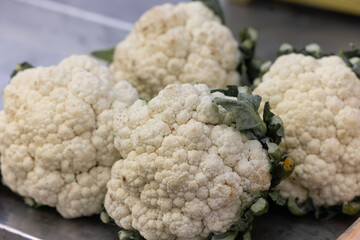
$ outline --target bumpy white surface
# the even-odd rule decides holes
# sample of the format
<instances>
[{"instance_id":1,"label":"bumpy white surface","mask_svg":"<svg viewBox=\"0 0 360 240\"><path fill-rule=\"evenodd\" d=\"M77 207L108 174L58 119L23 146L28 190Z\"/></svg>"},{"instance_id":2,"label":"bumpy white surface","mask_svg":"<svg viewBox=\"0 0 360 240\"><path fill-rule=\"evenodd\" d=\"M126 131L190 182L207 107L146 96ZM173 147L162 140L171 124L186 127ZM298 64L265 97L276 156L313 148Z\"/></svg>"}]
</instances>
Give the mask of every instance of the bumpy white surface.
<instances>
[{"instance_id":1,"label":"bumpy white surface","mask_svg":"<svg viewBox=\"0 0 360 240\"><path fill-rule=\"evenodd\" d=\"M239 76L236 70L239 60L239 54L237 43L229 29L220 22L219 18L215 16L213 12L200 2L189 2L176 5L166 4L155 7L146 12L138 21L126 39L117 45L114 56L114 62L111 67L116 79L129 81L139 92L139 96L154 97L166 86L172 83L204 83L212 87L223 88L230 84L238 84Z\"/></svg>"},{"instance_id":2,"label":"bumpy white surface","mask_svg":"<svg viewBox=\"0 0 360 240\"><path fill-rule=\"evenodd\" d=\"M292 176L280 184L281 194L286 197L297 197L302 201L310 196L318 206L328 206L340 204L346 201L350 201L356 196L360 196L360 156L359 152L360 146L360 81L352 71L338 56L327 57L317 60L312 57L295 54L279 57L264 77L263 81L253 93L263 96L263 102L270 101L270 105L273 112L283 119L286 136L281 146L295 162L296 166Z\"/></svg>"},{"instance_id":3,"label":"bumpy white surface","mask_svg":"<svg viewBox=\"0 0 360 240\"><path fill-rule=\"evenodd\" d=\"M179 85L174 84L167 87L148 103L138 100L114 120L115 146L125 159L116 162L113 167L111 179L108 184L108 190L105 200L105 208L118 225L126 229L137 229L147 240L176 239L188 240L205 238L211 231L226 232L232 224L238 220L240 208L245 202L252 201L258 192L269 189L271 179L270 166L266 152L258 141L250 141L231 126L233 119L222 107L218 108L212 101L214 95L221 96L220 93L210 94L209 88L203 84L194 85L189 84Z\"/></svg>"},{"instance_id":4,"label":"bumpy white surface","mask_svg":"<svg viewBox=\"0 0 360 240\"><path fill-rule=\"evenodd\" d=\"M5 184L20 195L34 198L37 202L56 207L62 216L71 218L99 213L106 191L106 184L110 177L110 169L114 162L120 158L120 154L116 150L113 143L114 139L112 128L114 109L120 111L137 99L137 92L128 82L120 82L114 87L114 80L109 69L90 57L84 56L73 56L62 61L58 66L42 67L26 70L17 74L3 92L4 110L0 115L0 135L1 171Z\"/></svg>"}]
</instances>

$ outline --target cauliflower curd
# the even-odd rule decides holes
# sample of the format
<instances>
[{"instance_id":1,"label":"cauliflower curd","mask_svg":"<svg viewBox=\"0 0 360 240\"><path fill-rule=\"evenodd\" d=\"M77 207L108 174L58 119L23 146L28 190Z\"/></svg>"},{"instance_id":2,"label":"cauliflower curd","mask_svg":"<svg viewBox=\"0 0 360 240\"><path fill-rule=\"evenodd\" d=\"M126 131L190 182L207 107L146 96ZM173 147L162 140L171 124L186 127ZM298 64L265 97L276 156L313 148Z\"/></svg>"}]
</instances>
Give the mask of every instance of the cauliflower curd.
<instances>
[{"instance_id":1,"label":"cauliflower curd","mask_svg":"<svg viewBox=\"0 0 360 240\"><path fill-rule=\"evenodd\" d=\"M114 110L120 111L137 99L137 92L131 85L123 81L114 86L114 80L109 69L90 57L84 56L73 56L64 60L57 66L32 68L18 73L3 91L4 109L0 115L0 136L1 170L4 183L20 195L33 198L36 202L55 207L64 218L71 218L99 213L106 191L106 184L110 177L110 169L114 162L119 159L120 155L114 147L113 140L112 126Z\"/></svg>"},{"instance_id":2,"label":"cauliflower curd","mask_svg":"<svg viewBox=\"0 0 360 240\"><path fill-rule=\"evenodd\" d=\"M360 194L360 157L359 153L360 145L360 81L340 57L335 56L325 57L318 59L300 54L290 54L278 58L263 78L263 82L255 89L254 93L261 95L264 102L269 101L273 112L283 119L286 136L280 147L295 161L296 167L291 177L286 180L279 185L281 195L287 198L298 198L299 202L303 202L308 198L312 198L316 206L331 206L350 201Z\"/></svg>"},{"instance_id":3,"label":"cauliflower curd","mask_svg":"<svg viewBox=\"0 0 360 240\"><path fill-rule=\"evenodd\" d=\"M179 85L173 84L168 86L149 102L139 100L123 112L114 120L115 146L124 158L114 164L105 200L105 207L108 213L120 227L127 229L137 229L146 240L173 239L201 239L207 237L210 232L227 232L231 225L237 222L243 213L241 208L255 199L261 191L268 190L271 184L270 165L267 153L258 140L251 140L233 128L234 116L212 102L215 96L225 96L219 92L211 94L209 88L203 84L193 85L189 84Z\"/></svg>"},{"instance_id":4,"label":"cauliflower curd","mask_svg":"<svg viewBox=\"0 0 360 240\"><path fill-rule=\"evenodd\" d=\"M166 86L173 83L205 83L209 86L223 89L227 85L238 85L239 76L236 70L240 59L237 43L229 29L221 23L220 19L208 8L202 2L189 2L176 5L166 4L155 7L146 12L138 21L131 32L124 41L120 42L116 47L113 62L111 69L115 76L116 80L128 80L139 92L140 96L149 97L154 97Z\"/></svg>"}]
</instances>

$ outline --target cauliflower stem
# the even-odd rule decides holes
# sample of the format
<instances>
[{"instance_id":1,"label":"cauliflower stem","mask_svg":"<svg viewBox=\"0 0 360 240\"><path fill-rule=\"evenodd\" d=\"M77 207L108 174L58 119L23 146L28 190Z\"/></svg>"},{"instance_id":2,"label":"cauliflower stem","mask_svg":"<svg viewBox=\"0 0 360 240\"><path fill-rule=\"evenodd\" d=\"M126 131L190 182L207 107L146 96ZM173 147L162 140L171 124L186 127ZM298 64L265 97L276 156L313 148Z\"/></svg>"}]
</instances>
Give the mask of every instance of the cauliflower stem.
<instances>
[{"instance_id":1,"label":"cauliflower stem","mask_svg":"<svg viewBox=\"0 0 360 240\"><path fill-rule=\"evenodd\" d=\"M290 212L295 215L299 216L303 216L313 212L315 219L328 219L333 217L341 213L348 215L355 215L359 212L360 208L360 197L355 197L352 201L337 205L329 207L321 207L317 206L311 198L307 198L304 202L299 202L297 198L292 197L288 198L285 198L281 195L279 190L274 190L268 193L273 202L280 206L284 206L286 205Z\"/></svg>"},{"instance_id":2,"label":"cauliflower stem","mask_svg":"<svg viewBox=\"0 0 360 240\"><path fill-rule=\"evenodd\" d=\"M33 208L38 208L42 206L44 205L34 200L33 198L29 197L23 197L24 203L29 206Z\"/></svg>"}]
</instances>

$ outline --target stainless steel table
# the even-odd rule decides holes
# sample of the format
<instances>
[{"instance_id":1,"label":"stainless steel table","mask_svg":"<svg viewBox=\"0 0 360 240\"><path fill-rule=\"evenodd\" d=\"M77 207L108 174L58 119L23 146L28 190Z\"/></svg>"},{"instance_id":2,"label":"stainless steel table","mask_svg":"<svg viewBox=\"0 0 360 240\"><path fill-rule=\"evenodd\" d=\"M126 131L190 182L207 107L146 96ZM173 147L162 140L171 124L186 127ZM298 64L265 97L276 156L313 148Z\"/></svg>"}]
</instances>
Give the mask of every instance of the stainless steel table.
<instances>
[{"instance_id":1,"label":"stainless steel table","mask_svg":"<svg viewBox=\"0 0 360 240\"><path fill-rule=\"evenodd\" d=\"M104 224L100 221L99 216L87 217L69 220L63 219L56 211L56 210L49 207L41 207L37 209L31 208L24 204L22 198L16 195L8 189L3 186L0 186L0 239L21 240L29 239L36 240L40 239L59 240L72 240L109 239L107 240L117 239L117 228L114 226Z\"/></svg>"},{"instance_id":2,"label":"stainless steel table","mask_svg":"<svg viewBox=\"0 0 360 240\"><path fill-rule=\"evenodd\" d=\"M88 217L70 220L63 219L54 209L47 207L41 207L37 209L30 208L24 204L22 198L14 194L7 188L0 186L0 239L23 240L27 239L36 240L40 239L59 240L82 240L117 239L117 228L114 226L102 224L98 216ZM253 227L253 240L305 240L309 239L316 240L331 240L335 239L348 227L356 220L356 217L340 216L334 218L326 221L317 221L309 216L305 217L296 217L292 215L285 209L275 206L266 214L255 219Z\"/></svg>"}]
</instances>

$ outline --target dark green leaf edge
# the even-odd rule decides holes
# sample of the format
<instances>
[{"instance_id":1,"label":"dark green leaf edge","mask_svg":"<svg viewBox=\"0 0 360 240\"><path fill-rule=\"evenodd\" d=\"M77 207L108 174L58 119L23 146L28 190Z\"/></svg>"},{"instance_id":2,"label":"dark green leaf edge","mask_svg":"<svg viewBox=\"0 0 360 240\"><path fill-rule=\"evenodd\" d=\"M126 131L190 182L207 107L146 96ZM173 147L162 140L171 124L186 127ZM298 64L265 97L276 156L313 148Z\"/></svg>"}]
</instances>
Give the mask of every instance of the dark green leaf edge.
<instances>
[{"instance_id":1,"label":"dark green leaf edge","mask_svg":"<svg viewBox=\"0 0 360 240\"><path fill-rule=\"evenodd\" d=\"M219 0L190 0L193 1L199 1L201 2L214 12L215 15L219 17L223 25L224 23L225 25L225 20L224 13L223 11L220 3Z\"/></svg>"},{"instance_id":2,"label":"dark green leaf edge","mask_svg":"<svg viewBox=\"0 0 360 240\"><path fill-rule=\"evenodd\" d=\"M144 240L146 239L142 237L138 231L134 230L125 230L123 229L118 232L118 234L119 240Z\"/></svg>"},{"instance_id":3,"label":"dark green leaf edge","mask_svg":"<svg viewBox=\"0 0 360 240\"><path fill-rule=\"evenodd\" d=\"M340 214L351 215L356 215L360 210L360 197L355 197L352 201L337 205L329 207L320 207L315 204L311 198L307 198L305 201L301 202L296 198L286 198L281 195L279 190L274 190L269 193L269 195L272 201L276 204L280 206L286 206L293 215L304 216L312 213L315 219L329 219L335 216Z\"/></svg>"},{"instance_id":4,"label":"dark green leaf edge","mask_svg":"<svg viewBox=\"0 0 360 240\"><path fill-rule=\"evenodd\" d=\"M118 233L119 240L145 240L145 238L143 238L137 230L128 230L120 228L119 232ZM100 219L103 223L118 227L114 220L110 217L105 208L103 204L102 205L102 210L100 214Z\"/></svg>"},{"instance_id":5,"label":"dark green leaf edge","mask_svg":"<svg viewBox=\"0 0 360 240\"><path fill-rule=\"evenodd\" d=\"M250 139L255 139L259 141L267 151L271 165L271 176L272 174L271 189L272 189L292 173L294 167L292 161L286 157L286 154L279 149L278 145L284 136L284 130L282 120L270 111L270 106L268 102L264 104L263 118L261 119L258 111L261 101L261 97L257 95L252 95L250 88L246 87L228 86L226 90L222 89L212 89L211 92L222 92L224 95L238 98L235 100L220 98L214 98L213 102L225 108L226 110L235 114L236 120L236 124L235 128L245 135ZM268 196L268 192L263 192L251 203L243 208L240 214L241 218L229 231L220 235L213 234L207 239L216 240L251 239L250 233L254 216L260 215L267 212L267 201L262 211L254 212L254 209L259 209L256 203L261 199L265 200ZM230 238L235 231L238 237L234 238Z\"/></svg>"},{"instance_id":6,"label":"dark green leaf edge","mask_svg":"<svg viewBox=\"0 0 360 240\"><path fill-rule=\"evenodd\" d=\"M18 73L24 70L31 68L33 68L33 64L32 66L31 64L27 62L23 62L18 64L17 64L11 74L10 77L11 78L15 77L17 74Z\"/></svg>"},{"instance_id":7,"label":"dark green leaf edge","mask_svg":"<svg viewBox=\"0 0 360 240\"><path fill-rule=\"evenodd\" d=\"M268 71L271 65L271 61L264 61L255 55L258 38L258 33L256 29L248 27L240 31L239 36L239 40L240 62L237 69L240 76L240 80L239 85L242 86L247 86L253 89L253 88L257 86L260 82L261 77Z\"/></svg>"},{"instance_id":8,"label":"dark green leaf edge","mask_svg":"<svg viewBox=\"0 0 360 240\"><path fill-rule=\"evenodd\" d=\"M116 224L114 220L110 217L105 208L103 204L101 206L102 209L100 215L100 219L103 223L116 226Z\"/></svg>"},{"instance_id":9,"label":"dark green leaf edge","mask_svg":"<svg viewBox=\"0 0 360 240\"><path fill-rule=\"evenodd\" d=\"M115 50L115 47L110 48L101 50L98 50L91 52L91 55L94 57L104 61L109 64L111 64L113 62L113 58Z\"/></svg>"},{"instance_id":10,"label":"dark green leaf edge","mask_svg":"<svg viewBox=\"0 0 360 240\"><path fill-rule=\"evenodd\" d=\"M254 89L262 82L262 78L266 72L268 72L272 64L272 61L263 61L255 56L256 45L257 41L257 34L255 35L256 37L250 37L249 31L257 31L254 29L250 28L246 28L240 32L240 39L239 48L242 55L238 69L241 79L240 86L248 86L252 89ZM285 55L289 54L294 53L302 54L308 56L312 56L315 58L321 58L321 57L333 55L334 54L327 54L323 53L321 48L318 44L314 43L309 44L302 48L298 49L287 43L283 43L280 47L277 53L277 56ZM252 44L244 44L247 42L252 42ZM252 47L245 47L250 46Z\"/></svg>"},{"instance_id":11,"label":"dark green leaf edge","mask_svg":"<svg viewBox=\"0 0 360 240\"><path fill-rule=\"evenodd\" d=\"M139 99L145 101L147 104L151 99L147 97L146 97L139 97Z\"/></svg>"},{"instance_id":12,"label":"dark green leaf edge","mask_svg":"<svg viewBox=\"0 0 360 240\"><path fill-rule=\"evenodd\" d=\"M281 45L278 51L277 56L285 55L289 54L294 53L302 54L306 56L311 56L317 59L327 56L334 55L333 53L324 53L319 45L315 43L311 43L302 48L298 49L295 48L291 45L287 43L285 43Z\"/></svg>"},{"instance_id":13,"label":"dark green leaf edge","mask_svg":"<svg viewBox=\"0 0 360 240\"><path fill-rule=\"evenodd\" d=\"M344 61L353 71L357 76L360 80L360 49L355 47L355 45L354 44L350 44L350 49L348 50L341 50L338 54Z\"/></svg>"},{"instance_id":14,"label":"dark green leaf edge","mask_svg":"<svg viewBox=\"0 0 360 240\"><path fill-rule=\"evenodd\" d=\"M234 114L236 119L236 124L235 128L245 135L250 139L254 139L259 141L267 151L271 165L271 173L273 177L271 185L272 188L279 184L284 179L290 175L294 167L292 161L286 157L286 154L280 150L278 146L284 136L284 130L282 120L270 111L270 106L267 101L264 106L263 117L261 118L258 111L261 101L261 97L257 95L252 95L251 91L248 87L227 86L227 90L219 89L214 89L210 92L221 92L230 97L237 97L237 99L233 100L222 98L214 98L213 102L218 105L220 105L228 111Z\"/></svg>"},{"instance_id":15,"label":"dark green leaf edge","mask_svg":"<svg viewBox=\"0 0 360 240\"><path fill-rule=\"evenodd\" d=\"M29 206L33 208L38 208L42 206L43 206L43 204L36 201L33 198L29 197L23 197L24 203Z\"/></svg>"}]
</instances>

